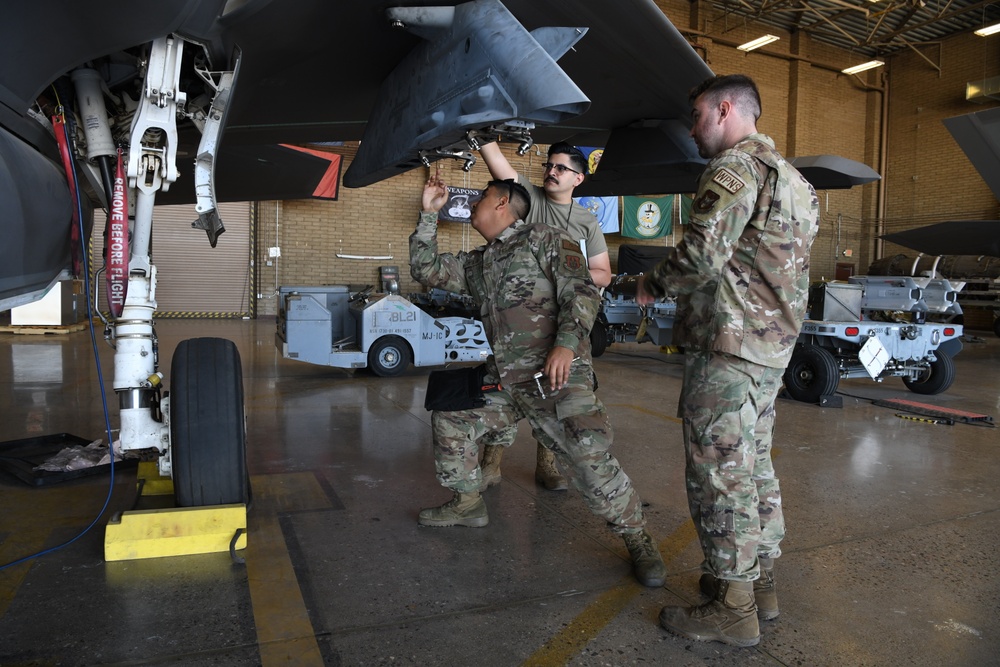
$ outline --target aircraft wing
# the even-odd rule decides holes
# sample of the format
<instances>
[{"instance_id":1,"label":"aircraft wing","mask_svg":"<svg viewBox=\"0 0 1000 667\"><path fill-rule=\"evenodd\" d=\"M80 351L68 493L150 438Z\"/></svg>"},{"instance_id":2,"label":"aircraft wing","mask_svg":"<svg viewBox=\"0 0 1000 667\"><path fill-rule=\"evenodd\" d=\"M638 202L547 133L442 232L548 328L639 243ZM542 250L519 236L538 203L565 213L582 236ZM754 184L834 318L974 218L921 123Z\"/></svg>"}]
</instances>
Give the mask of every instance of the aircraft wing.
<instances>
[{"instance_id":1,"label":"aircraft wing","mask_svg":"<svg viewBox=\"0 0 1000 667\"><path fill-rule=\"evenodd\" d=\"M990 188L996 198L1000 201L1000 106L982 111L942 120L946 127Z\"/></svg>"},{"instance_id":2,"label":"aircraft wing","mask_svg":"<svg viewBox=\"0 0 1000 667\"><path fill-rule=\"evenodd\" d=\"M967 255L1000 257L1000 221L988 220L964 220L960 221L946 221L922 227L884 235L880 238L928 255Z\"/></svg>"},{"instance_id":3,"label":"aircraft wing","mask_svg":"<svg viewBox=\"0 0 1000 667\"><path fill-rule=\"evenodd\" d=\"M657 160L661 148L665 151L678 145L671 137L670 123L661 123L654 127L622 129L612 134L612 141L629 134L631 149L638 154L622 159L622 152L610 158L602 157L599 169L574 191L578 196L621 196L651 194L669 194L692 193L696 191L698 178L707 162L696 155L684 161L671 162ZM816 190L847 189L879 180L881 176L866 164L831 154L790 158L790 162ZM685 131L680 124L675 123L676 132Z\"/></svg>"},{"instance_id":4,"label":"aircraft wing","mask_svg":"<svg viewBox=\"0 0 1000 667\"><path fill-rule=\"evenodd\" d=\"M713 74L652 0L478 0L474 3L366 0L159 0L154 4L117 0L96 3L60 3L43 0L6 7L0 29L0 194L10 203L0 224L7 242L0 251L0 309L15 304L17 295L38 294L70 263L68 238L73 208L49 118L61 105L70 111L77 106L69 73L84 64L100 73L116 141L128 139L129 111L142 84L148 42L171 33L187 39L181 76L190 109L210 98L213 91L193 73L199 66L212 71L238 67L218 146L216 192L218 200L310 197L331 166L320 157L283 149L279 145L365 139L346 185L365 185L445 156L459 156L468 129L479 129L486 139L495 128L527 118L531 140L547 143L565 139L580 145L606 145L605 160L626 164L650 152L642 134L628 130L667 125L676 131L657 159L684 170L696 152L689 137L687 90ZM191 178L199 135L188 126L177 128L178 181L156 201L163 203L193 202ZM94 206L103 207L106 200L97 170L82 158L80 179ZM418 83L401 94L397 82ZM562 93L549 95L557 80ZM420 52L441 60L419 60ZM402 8L396 20L389 8Z\"/></svg>"}]
</instances>

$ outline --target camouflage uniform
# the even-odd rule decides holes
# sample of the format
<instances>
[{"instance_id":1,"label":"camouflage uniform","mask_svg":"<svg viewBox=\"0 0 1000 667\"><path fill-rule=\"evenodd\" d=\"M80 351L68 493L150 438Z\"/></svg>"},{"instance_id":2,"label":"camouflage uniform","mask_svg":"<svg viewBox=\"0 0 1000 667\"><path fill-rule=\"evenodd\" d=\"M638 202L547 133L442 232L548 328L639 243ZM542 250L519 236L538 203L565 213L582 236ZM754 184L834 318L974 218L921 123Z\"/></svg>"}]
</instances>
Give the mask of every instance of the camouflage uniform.
<instances>
[{"instance_id":1,"label":"camouflage uniform","mask_svg":"<svg viewBox=\"0 0 1000 667\"><path fill-rule=\"evenodd\" d=\"M689 226L674 253L646 275L646 290L656 297L678 295L674 342L685 347L685 376L678 412L683 421L686 456L686 479L690 509L705 553L705 569L719 578L752 582L759 574L758 557L779 557L784 530L780 492L770 455L774 417L774 401L804 318L807 298L809 251L818 229L818 200L812 186L776 152L772 139L754 133L712 159L701 176Z\"/></svg>"},{"instance_id":2,"label":"camouflage uniform","mask_svg":"<svg viewBox=\"0 0 1000 667\"><path fill-rule=\"evenodd\" d=\"M596 217L586 209L574 201L567 205L554 203L546 195L544 189L531 183L519 173L516 179L528 192L530 199L530 209L525 221L529 223L543 223L560 230L574 240L586 239L586 251L588 258L608 252L607 244ZM499 429L486 433L479 445L485 446L510 446L517 437L517 424L509 427ZM552 450L552 443L546 441L545 433L536 431L532 433L537 441Z\"/></svg>"},{"instance_id":3,"label":"camouflage uniform","mask_svg":"<svg viewBox=\"0 0 1000 667\"><path fill-rule=\"evenodd\" d=\"M605 408L593 393L589 333L601 302L578 245L547 225L517 221L489 243L466 254L438 254L435 214L422 213L416 230L410 237L410 271L414 279L425 285L473 295L494 354L488 360L486 382L500 381L504 389L487 395L489 403L482 408L453 412L438 411L433 414L437 477L442 484L459 492L480 490L477 438L491 430L515 424L522 418L549 437L556 457L570 473L571 480L593 512L607 521L615 532L637 533L645 526L640 499L615 457L608 452L614 438ZM544 383L546 398L540 397L533 375L543 367L552 346L565 346L581 358L572 365L568 386L552 394Z\"/></svg>"}]
</instances>

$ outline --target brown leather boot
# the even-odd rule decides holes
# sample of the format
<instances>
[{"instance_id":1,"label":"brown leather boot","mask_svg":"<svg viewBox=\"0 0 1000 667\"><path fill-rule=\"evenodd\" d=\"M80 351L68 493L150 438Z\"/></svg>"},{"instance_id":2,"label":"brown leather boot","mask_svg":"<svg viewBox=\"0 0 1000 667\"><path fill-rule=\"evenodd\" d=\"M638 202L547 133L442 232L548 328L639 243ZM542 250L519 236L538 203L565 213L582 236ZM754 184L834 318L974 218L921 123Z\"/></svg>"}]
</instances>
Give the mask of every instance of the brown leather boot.
<instances>
[{"instance_id":1,"label":"brown leather boot","mask_svg":"<svg viewBox=\"0 0 1000 667\"><path fill-rule=\"evenodd\" d=\"M639 582L646 586L655 587L661 587L665 584L666 570L665 565L655 543L649 533L644 530L639 533L631 534L626 533L622 535L633 563L633 572Z\"/></svg>"},{"instance_id":2,"label":"brown leather boot","mask_svg":"<svg viewBox=\"0 0 1000 667\"><path fill-rule=\"evenodd\" d=\"M746 647L758 645L760 635L752 582L743 582L728 580L717 580L718 590L716 597L701 606L693 607L664 607L661 611L659 618L662 627L672 633L698 641L718 641L735 646Z\"/></svg>"},{"instance_id":3,"label":"brown leather boot","mask_svg":"<svg viewBox=\"0 0 1000 667\"><path fill-rule=\"evenodd\" d=\"M779 616L779 612L774 575L774 559L759 558L760 576L754 583L754 594L758 618L762 620L772 620Z\"/></svg>"},{"instance_id":4,"label":"brown leather boot","mask_svg":"<svg viewBox=\"0 0 1000 667\"><path fill-rule=\"evenodd\" d=\"M483 461L481 466L484 490L500 483L501 479L500 463L504 452L504 447L499 445L486 445L484 449Z\"/></svg>"},{"instance_id":5,"label":"brown leather boot","mask_svg":"<svg viewBox=\"0 0 1000 667\"><path fill-rule=\"evenodd\" d=\"M435 526L439 527L450 526L483 527L487 525L489 521L487 507L479 492L463 493L456 492L452 500L439 507L427 508L420 511L418 518L418 524L425 526Z\"/></svg>"},{"instance_id":6,"label":"brown leather boot","mask_svg":"<svg viewBox=\"0 0 1000 667\"><path fill-rule=\"evenodd\" d=\"M774 561L770 558L759 558L760 577L753 582L754 596L757 609L758 620L772 620L778 617L780 613L776 593L774 574ZM711 573L703 573L698 584L702 593L707 599L713 599L717 595L718 581Z\"/></svg>"},{"instance_id":7,"label":"brown leather boot","mask_svg":"<svg viewBox=\"0 0 1000 667\"><path fill-rule=\"evenodd\" d=\"M569 488L568 481L559 471L556 466L554 453L549 450L539 443L537 443L535 481L549 491L564 491Z\"/></svg>"}]
</instances>

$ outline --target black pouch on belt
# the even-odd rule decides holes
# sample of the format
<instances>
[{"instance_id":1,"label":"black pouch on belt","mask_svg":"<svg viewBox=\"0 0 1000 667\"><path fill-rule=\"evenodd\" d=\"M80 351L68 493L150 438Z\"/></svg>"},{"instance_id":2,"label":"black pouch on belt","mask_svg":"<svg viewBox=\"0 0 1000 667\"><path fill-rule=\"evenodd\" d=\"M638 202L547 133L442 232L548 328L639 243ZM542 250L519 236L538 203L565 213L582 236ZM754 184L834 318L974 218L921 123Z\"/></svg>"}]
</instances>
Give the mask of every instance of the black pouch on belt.
<instances>
[{"instance_id":1,"label":"black pouch on belt","mask_svg":"<svg viewBox=\"0 0 1000 667\"><path fill-rule=\"evenodd\" d=\"M486 373L486 364L476 366L432 371L429 376L424 406L428 410L455 411L480 407L485 404L485 393L499 389L499 385L484 386L483 380Z\"/></svg>"}]
</instances>

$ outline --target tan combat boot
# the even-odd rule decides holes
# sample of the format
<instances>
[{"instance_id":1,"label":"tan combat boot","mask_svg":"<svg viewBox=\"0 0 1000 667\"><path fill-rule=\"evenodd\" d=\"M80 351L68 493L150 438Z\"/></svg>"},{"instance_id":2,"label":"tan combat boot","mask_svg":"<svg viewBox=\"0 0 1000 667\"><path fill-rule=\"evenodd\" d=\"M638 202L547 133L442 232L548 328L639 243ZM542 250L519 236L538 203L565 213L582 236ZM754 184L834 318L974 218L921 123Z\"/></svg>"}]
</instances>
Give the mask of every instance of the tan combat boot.
<instances>
[{"instance_id":1,"label":"tan combat boot","mask_svg":"<svg viewBox=\"0 0 1000 667\"><path fill-rule=\"evenodd\" d=\"M501 479L500 463L504 452L504 447L499 445L488 445L484 447L484 453L481 467L484 490L500 483Z\"/></svg>"},{"instance_id":2,"label":"tan combat boot","mask_svg":"<svg viewBox=\"0 0 1000 667\"><path fill-rule=\"evenodd\" d=\"M733 646L748 647L757 645L760 640L759 626L754 600L753 583L728 580L717 580L718 590L716 597L701 606L693 607L663 607L659 617L661 626L670 632L696 641L719 641Z\"/></svg>"},{"instance_id":3,"label":"tan combat boot","mask_svg":"<svg viewBox=\"0 0 1000 667\"><path fill-rule=\"evenodd\" d=\"M655 587L661 587L665 584L666 569L657 547L648 532L644 530L639 533L621 535L629 551L633 566L633 572L639 582L646 586Z\"/></svg>"},{"instance_id":4,"label":"tan combat boot","mask_svg":"<svg viewBox=\"0 0 1000 667\"><path fill-rule=\"evenodd\" d=\"M422 509L419 514L418 523L424 526L452 526L483 527L487 525L489 520L486 504L478 491L469 493L456 493L451 501L439 507Z\"/></svg>"},{"instance_id":5,"label":"tan combat boot","mask_svg":"<svg viewBox=\"0 0 1000 667\"><path fill-rule=\"evenodd\" d=\"M759 558L760 577L753 582L754 597L757 608L757 615L759 620L772 620L778 617L780 613L776 593L774 574L774 561L770 558ZM701 592L709 599L714 599L717 593L718 580L711 573L703 573L699 582Z\"/></svg>"},{"instance_id":6,"label":"tan combat boot","mask_svg":"<svg viewBox=\"0 0 1000 667\"><path fill-rule=\"evenodd\" d=\"M564 491L569 488L568 481L559 471L556 466L554 453L537 442L535 479L538 484L551 491Z\"/></svg>"}]
</instances>

